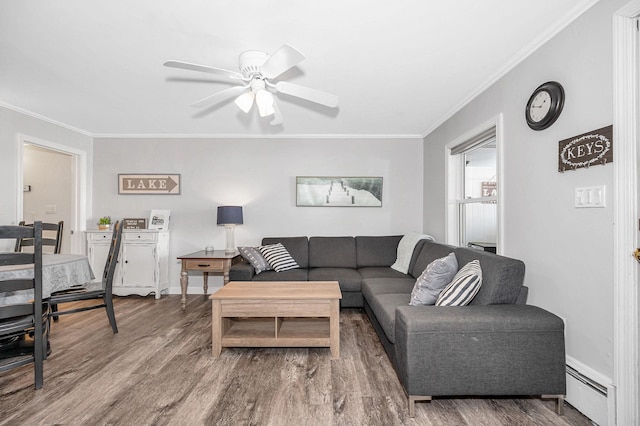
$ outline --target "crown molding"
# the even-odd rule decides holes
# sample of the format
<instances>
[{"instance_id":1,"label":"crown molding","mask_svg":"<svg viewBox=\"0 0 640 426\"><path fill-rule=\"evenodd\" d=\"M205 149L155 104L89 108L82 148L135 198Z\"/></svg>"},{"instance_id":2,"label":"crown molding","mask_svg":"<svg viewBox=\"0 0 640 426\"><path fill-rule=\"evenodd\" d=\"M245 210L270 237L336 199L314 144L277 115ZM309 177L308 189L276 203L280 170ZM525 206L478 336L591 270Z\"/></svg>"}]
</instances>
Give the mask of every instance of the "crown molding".
<instances>
[{"instance_id":1,"label":"crown molding","mask_svg":"<svg viewBox=\"0 0 640 426\"><path fill-rule=\"evenodd\" d=\"M91 135L96 139L405 139L409 140L412 139L421 140L424 138L419 134L290 134L276 135L246 134L118 134L97 134Z\"/></svg>"},{"instance_id":2,"label":"crown molding","mask_svg":"<svg viewBox=\"0 0 640 426\"><path fill-rule=\"evenodd\" d=\"M31 117L68 130L88 136L93 138L93 134L85 130L71 126L69 125L52 119L35 113L17 106L13 105L0 101L0 106L5 108Z\"/></svg>"}]
</instances>

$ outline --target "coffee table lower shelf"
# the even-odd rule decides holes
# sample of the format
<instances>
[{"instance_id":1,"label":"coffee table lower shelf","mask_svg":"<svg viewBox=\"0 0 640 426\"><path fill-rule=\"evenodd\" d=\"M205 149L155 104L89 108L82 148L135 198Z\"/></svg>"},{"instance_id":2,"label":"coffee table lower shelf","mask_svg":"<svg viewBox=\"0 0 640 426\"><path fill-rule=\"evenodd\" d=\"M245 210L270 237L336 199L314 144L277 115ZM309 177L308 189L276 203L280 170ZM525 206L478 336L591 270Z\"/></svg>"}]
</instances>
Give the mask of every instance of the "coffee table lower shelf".
<instances>
[{"instance_id":1,"label":"coffee table lower shelf","mask_svg":"<svg viewBox=\"0 0 640 426\"><path fill-rule=\"evenodd\" d=\"M269 318L223 318L223 327L225 331L222 337L222 347L330 347L330 318L289 318L271 317Z\"/></svg>"}]
</instances>

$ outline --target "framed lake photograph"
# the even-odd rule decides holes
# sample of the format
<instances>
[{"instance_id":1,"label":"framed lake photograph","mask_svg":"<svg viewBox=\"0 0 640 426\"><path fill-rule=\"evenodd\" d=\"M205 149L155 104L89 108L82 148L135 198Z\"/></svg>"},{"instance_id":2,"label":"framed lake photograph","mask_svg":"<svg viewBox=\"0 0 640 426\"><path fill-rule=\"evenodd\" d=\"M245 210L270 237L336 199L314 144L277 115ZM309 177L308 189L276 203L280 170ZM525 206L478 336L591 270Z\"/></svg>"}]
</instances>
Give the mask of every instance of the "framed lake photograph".
<instances>
[{"instance_id":1,"label":"framed lake photograph","mask_svg":"<svg viewBox=\"0 0 640 426\"><path fill-rule=\"evenodd\" d=\"M296 205L301 206L324 207L382 207L382 199L383 177L321 177L299 176L296 179Z\"/></svg>"}]
</instances>

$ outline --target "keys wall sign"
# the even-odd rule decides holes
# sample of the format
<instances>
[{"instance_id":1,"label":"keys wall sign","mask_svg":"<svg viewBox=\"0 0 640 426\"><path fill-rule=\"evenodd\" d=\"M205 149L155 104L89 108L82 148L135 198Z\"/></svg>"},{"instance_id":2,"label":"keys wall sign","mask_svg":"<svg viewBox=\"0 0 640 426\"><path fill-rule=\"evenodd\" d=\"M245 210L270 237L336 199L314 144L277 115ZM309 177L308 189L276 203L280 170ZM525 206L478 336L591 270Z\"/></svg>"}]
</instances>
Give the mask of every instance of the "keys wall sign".
<instances>
[{"instance_id":1,"label":"keys wall sign","mask_svg":"<svg viewBox=\"0 0 640 426\"><path fill-rule=\"evenodd\" d=\"M180 195L180 174L118 174L118 194L135 194L158 195Z\"/></svg>"},{"instance_id":2,"label":"keys wall sign","mask_svg":"<svg viewBox=\"0 0 640 426\"><path fill-rule=\"evenodd\" d=\"M609 126L582 134L565 140L559 141L558 166L558 171L563 172L569 170L575 170L579 168L587 168L593 165L604 165L613 162L613 153L612 126Z\"/></svg>"}]
</instances>

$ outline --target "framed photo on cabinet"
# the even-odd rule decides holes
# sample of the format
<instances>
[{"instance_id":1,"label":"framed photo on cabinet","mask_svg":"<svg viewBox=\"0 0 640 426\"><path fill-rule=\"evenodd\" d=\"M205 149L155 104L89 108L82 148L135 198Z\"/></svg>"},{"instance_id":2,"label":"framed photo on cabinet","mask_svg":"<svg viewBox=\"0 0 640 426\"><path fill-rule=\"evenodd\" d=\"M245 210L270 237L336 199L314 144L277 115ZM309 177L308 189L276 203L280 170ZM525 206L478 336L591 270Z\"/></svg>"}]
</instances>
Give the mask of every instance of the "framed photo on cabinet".
<instances>
[{"instance_id":1,"label":"framed photo on cabinet","mask_svg":"<svg viewBox=\"0 0 640 426\"><path fill-rule=\"evenodd\" d=\"M155 209L151 211L149 221L148 229L163 230L169 230L170 214L170 210L159 210Z\"/></svg>"}]
</instances>

